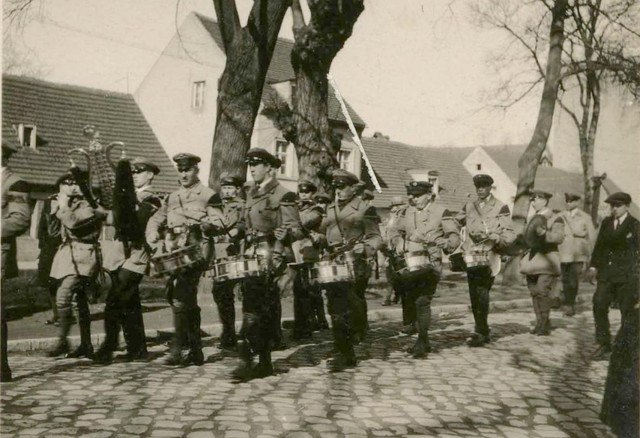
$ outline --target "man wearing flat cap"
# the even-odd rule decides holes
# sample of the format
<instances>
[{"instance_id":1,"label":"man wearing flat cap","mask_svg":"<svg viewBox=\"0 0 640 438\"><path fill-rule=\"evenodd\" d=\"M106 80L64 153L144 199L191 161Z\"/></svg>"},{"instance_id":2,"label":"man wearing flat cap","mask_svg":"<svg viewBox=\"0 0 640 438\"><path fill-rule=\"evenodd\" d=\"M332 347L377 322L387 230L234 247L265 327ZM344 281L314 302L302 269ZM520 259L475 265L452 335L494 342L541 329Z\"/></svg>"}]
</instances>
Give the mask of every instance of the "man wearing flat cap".
<instances>
[{"instance_id":1,"label":"man wearing flat cap","mask_svg":"<svg viewBox=\"0 0 640 438\"><path fill-rule=\"evenodd\" d=\"M245 204L241 194L244 180L240 177L223 173L220 179L224 229L225 233L215 237L216 257L229 257L238 255L240 251L240 242L244 235L240 225L243 219ZM235 350L237 346L237 337L235 331L235 320L234 291L240 287L239 281L214 281L213 297L218 309L219 316L222 326L219 348L225 350Z\"/></svg>"},{"instance_id":2,"label":"man wearing flat cap","mask_svg":"<svg viewBox=\"0 0 640 438\"><path fill-rule=\"evenodd\" d=\"M467 344L471 347L480 347L490 342L490 331L488 323L488 316L490 304L490 291L495 278L491 270L490 263L491 258L499 257L498 252L513 242L516 236L510 215L509 207L493 196L491 192L494 182L493 178L486 174L477 174L473 178L477 199L466 203L456 217L460 225L466 227L466 238L462 244L465 259L470 261L466 269L472 311L475 323L474 335L467 340Z\"/></svg>"},{"instance_id":3,"label":"man wearing flat cap","mask_svg":"<svg viewBox=\"0 0 640 438\"><path fill-rule=\"evenodd\" d=\"M95 282L99 267L99 256L100 248L99 237L108 212L100 207L95 208L82 196L81 185L90 185L87 172L72 173L68 172L59 178L56 184L59 188L57 198L52 201L51 212L60 221L62 242L54 257L51 268L51 277L57 280L58 287L56 295L56 301L59 317L59 340L57 346L49 352L49 356L85 357L89 358L94 354L91 338L91 320L88 302L88 295ZM74 351L69 352L68 336L72 322L72 303L75 299L77 303L80 338L80 344Z\"/></svg>"},{"instance_id":4,"label":"man wearing flat cap","mask_svg":"<svg viewBox=\"0 0 640 438\"><path fill-rule=\"evenodd\" d=\"M581 196L575 193L565 193L566 210L559 215L565 222L565 234L563 242L559 246L561 267L562 290L564 314L572 317L575 313L575 302L578 291L579 277L584 265L589 261L595 238L595 230L590 216L579 208Z\"/></svg>"},{"instance_id":5,"label":"man wearing flat cap","mask_svg":"<svg viewBox=\"0 0 640 438\"><path fill-rule=\"evenodd\" d=\"M529 249L523 255L520 272L526 275L527 285L532 297L533 308L536 316L536 325L529 333L541 336L546 336L550 334L551 327L550 322L550 311L553 305L553 295L560 272L560 259L558 247L564 240L565 228L563 219L552 211L548 206L552 194L543 190L535 189L530 192L531 203L535 214L530 220L525 231L525 238L529 243Z\"/></svg>"},{"instance_id":6,"label":"man wearing flat cap","mask_svg":"<svg viewBox=\"0 0 640 438\"><path fill-rule=\"evenodd\" d=\"M150 255L146 242L128 242L128 247L118 238L111 241L104 240L102 244L103 254L103 267L110 272L114 283L107 295L105 303L105 339L94 356L96 362L106 364L112 361L113 352L117 349L120 326L122 326L127 352L127 360L145 360L148 356L139 291L139 285L143 277L148 271ZM131 162L132 177L136 193L136 204L135 217L141 229L145 230L149 219L161 206L161 201L152 188L153 179L160 171L159 167L147 159L137 158Z\"/></svg>"},{"instance_id":7,"label":"man wearing flat cap","mask_svg":"<svg viewBox=\"0 0 640 438\"><path fill-rule=\"evenodd\" d=\"M297 205L297 198L295 193L289 191L277 181L275 173L282 163L278 158L262 148L252 148L246 154L245 161L249 168L249 172L255 184L248 192L243 226L246 231L246 241L245 256L264 255L269 262L269 270L265 275L244 279L243 284L243 340L240 350L242 364L234 371L239 378L263 377L273 374L271 351L282 343L280 322L281 314L280 289L277 280L286 270L286 250L290 250L291 242L303 237ZM255 353L259 356L259 363L254 366L253 359Z\"/></svg>"},{"instance_id":8,"label":"man wearing flat cap","mask_svg":"<svg viewBox=\"0 0 640 438\"><path fill-rule=\"evenodd\" d=\"M618 300L623 321L637 319L637 309L634 313L634 307L638 301L638 282L640 246L640 224L638 220L629 214L629 207L631 200L631 195L623 192L617 192L612 194L604 201L611 206L611 215L604 219L600 227L590 262L590 274L597 277L597 288L593 298L593 309L595 324L595 335L598 348L594 354L596 359L607 359L611 351L610 328L608 314L612 302Z\"/></svg>"},{"instance_id":9,"label":"man wearing flat cap","mask_svg":"<svg viewBox=\"0 0 640 438\"><path fill-rule=\"evenodd\" d=\"M402 289L394 270L393 265L395 261L399 256L394 250L390 240L390 232L403 214L408 206L403 200L401 196L394 196L390 204L390 209L388 217L381 227L382 235L384 244L383 253L386 257L386 273L389 284L385 298L381 304L384 306L389 306L392 304L391 299L392 294L395 294L394 301L396 304L402 295ZM405 314L403 305L403 325L406 327L413 327L414 319L407 319L408 315Z\"/></svg>"},{"instance_id":10,"label":"man wearing flat cap","mask_svg":"<svg viewBox=\"0 0 640 438\"><path fill-rule=\"evenodd\" d=\"M328 258L337 263L352 263L355 278L348 282L325 284L328 303L328 309L330 314L336 354L333 360L328 363L332 371L340 371L356 365L356 358L353 346L363 338L367 328L365 290L370 268L365 260L375 254L382 244L382 240L377 222L372 218L376 215L374 207L369 207L356 195L358 179L354 174L342 169L334 169L332 176L332 182L336 195L336 202L328 207L326 214L320 226L320 230L326 238Z\"/></svg>"},{"instance_id":11,"label":"man wearing flat cap","mask_svg":"<svg viewBox=\"0 0 640 438\"><path fill-rule=\"evenodd\" d=\"M9 159L18 149L3 141L1 162L2 166L2 176L1 191L2 206L1 227L2 232L1 243L1 279L3 283L8 279L18 276L17 253L16 238L29 228L31 213L28 201L28 184L24 181L9 168ZM11 370L8 363L7 352L8 332L4 304L1 304L1 365L0 382L6 382L11 380Z\"/></svg>"},{"instance_id":12,"label":"man wearing flat cap","mask_svg":"<svg viewBox=\"0 0 640 438\"><path fill-rule=\"evenodd\" d=\"M174 156L173 160L177 166L180 188L169 195L154 215L149 219L146 229L146 238L149 245L156 248L164 242L164 250L168 253L197 245L201 247L204 262L170 275L167 286L167 295L173 312L175 332L174 338L166 364L171 365L202 365L204 361L201 344L200 329L201 316L197 300L197 287L202 272L208 265L213 256L214 246L212 240L214 236L224 232L221 222L222 218L221 199L217 193L200 182L198 175L200 158L190 153L181 153ZM187 347L189 352L184 358L182 354L183 347ZM161 239L161 230L167 230L162 243Z\"/></svg>"},{"instance_id":13,"label":"man wearing flat cap","mask_svg":"<svg viewBox=\"0 0 640 438\"><path fill-rule=\"evenodd\" d=\"M458 247L460 242L457 224L451 212L433 200L432 185L429 181L412 181L407 186L407 194L409 198L409 206L391 233L391 242L396 251L404 257L416 255L426 256L428 263L421 274L400 278L409 306L415 310L418 339L410 351L414 358L425 358L431 350L428 333L431 317L431 302L441 275L442 265L442 252L450 253Z\"/></svg>"}]
</instances>

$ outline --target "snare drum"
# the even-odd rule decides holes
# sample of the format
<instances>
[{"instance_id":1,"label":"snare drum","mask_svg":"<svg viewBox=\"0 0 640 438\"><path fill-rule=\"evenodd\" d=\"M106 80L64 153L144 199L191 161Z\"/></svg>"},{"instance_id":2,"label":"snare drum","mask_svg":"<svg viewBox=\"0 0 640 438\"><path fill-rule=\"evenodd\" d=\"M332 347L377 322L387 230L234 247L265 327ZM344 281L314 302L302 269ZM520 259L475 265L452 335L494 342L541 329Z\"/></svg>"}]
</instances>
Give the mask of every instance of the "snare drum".
<instances>
[{"instance_id":1,"label":"snare drum","mask_svg":"<svg viewBox=\"0 0 640 438\"><path fill-rule=\"evenodd\" d=\"M259 277L267 273L269 265L268 260L262 257L256 256L257 257L238 256L220 259L217 259L213 268L208 271L209 275L214 281L219 283L242 279Z\"/></svg>"},{"instance_id":2,"label":"snare drum","mask_svg":"<svg viewBox=\"0 0 640 438\"><path fill-rule=\"evenodd\" d=\"M464 260L466 264L467 268L479 267L486 266L490 265L489 251L478 249L472 249L471 251L465 252L464 256Z\"/></svg>"},{"instance_id":3,"label":"snare drum","mask_svg":"<svg viewBox=\"0 0 640 438\"><path fill-rule=\"evenodd\" d=\"M397 271L398 275L404 280L409 280L418 278L431 272L435 269L427 252L421 251L405 252L403 259L400 263L399 269Z\"/></svg>"},{"instance_id":4,"label":"snare drum","mask_svg":"<svg viewBox=\"0 0 640 438\"><path fill-rule=\"evenodd\" d=\"M350 282L354 281L354 273L352 264L348 262L343 262L332 260L334 261L321 261L314 264L310 270L310 278L311 282L319 284L331 284L345 282Z\"/></svg>"},{"instance_id":5,"label":"snare drum","mask_svg":"<svg viewBox=\"0 0 640 438\"><path fill-rule=\"evenodd\" d=\"M178 273L188 269L196 267L204 264L205 260L202 253L202 247L198 244L188 246L186 247L177 249L168 253L159 255L152 257L150 261L153 274L157 276L162 275L169 275Z\"/></svg>"}]
</instances>

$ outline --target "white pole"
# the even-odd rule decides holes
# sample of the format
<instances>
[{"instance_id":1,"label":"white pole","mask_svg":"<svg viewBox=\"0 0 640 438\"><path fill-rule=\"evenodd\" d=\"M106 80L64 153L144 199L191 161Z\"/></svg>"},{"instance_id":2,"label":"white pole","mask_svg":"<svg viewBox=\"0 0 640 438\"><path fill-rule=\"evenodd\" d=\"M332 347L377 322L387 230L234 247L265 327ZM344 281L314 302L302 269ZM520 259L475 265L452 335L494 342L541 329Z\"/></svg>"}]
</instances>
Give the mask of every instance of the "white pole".
<instances>
[{"instance_id":1,"label":"white pole","mask_svg":"<svg viewBox=\"0 0 640 438\"><path fill-rule=\"evenodd\" d=\"M334 91L335 96L340 104L342 112L346 120L352 135L354 141L358 146L367 167L367 170L377 192L382 194L382 190L376 177L372 166L367 156L363 146L348 111L345 103L338 89L336 82L330 73L328 73L327 78Z\"/></svg>"}]
</instances>

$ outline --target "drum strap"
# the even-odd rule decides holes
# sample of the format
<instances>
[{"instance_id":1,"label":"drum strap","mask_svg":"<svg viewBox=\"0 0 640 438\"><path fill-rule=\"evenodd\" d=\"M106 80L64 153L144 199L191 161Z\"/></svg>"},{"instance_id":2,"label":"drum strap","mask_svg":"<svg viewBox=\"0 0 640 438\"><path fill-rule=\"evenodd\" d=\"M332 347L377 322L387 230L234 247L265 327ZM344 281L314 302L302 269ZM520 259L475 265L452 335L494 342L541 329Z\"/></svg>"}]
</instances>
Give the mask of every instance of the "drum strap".
<instances>
[{"instance_id":1,"label":"drum strap","mask_svg":"<svg viewBox=\"0 0 640 438\"><path fill-rule=\"evenodd\" d=\"M483 226L485 230L485 232L488 236L489 232L488 227L482 215L475 202L473 202L474 209L475 209Z\"/></svg>"},{"instance_id":2,"label":"drum strap","mask_svg":"<svg viewBox=\"0 0 640 438\"><path fill-rule=\"evenodd\" d=\"M334 215L336 222L337 227L343 244L347 243L346 242L343 230L342 229L338 215L338 210L339 206L338 204L337 197L334 204Z\"/></svg>"}]
</instances>

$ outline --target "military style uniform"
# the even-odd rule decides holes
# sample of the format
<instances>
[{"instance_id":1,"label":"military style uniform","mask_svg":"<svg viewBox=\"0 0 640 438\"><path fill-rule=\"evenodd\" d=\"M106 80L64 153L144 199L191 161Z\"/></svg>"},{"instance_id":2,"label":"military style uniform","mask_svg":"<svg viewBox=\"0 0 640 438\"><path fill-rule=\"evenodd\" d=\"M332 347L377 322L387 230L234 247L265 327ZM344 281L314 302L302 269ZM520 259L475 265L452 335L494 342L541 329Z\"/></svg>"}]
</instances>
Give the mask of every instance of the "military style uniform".
<instances>
[{"instance_id":1,"label":"military style uniform","mask_svg":"<svg viewBox=\"0 0 640 438\"><path fill-rule=\"evenodd\" d=\"M563 242L559 245L563 298L563 303L565 307L565 315L572 316L575 312L575 301L578 293L579 281L579 276L582 269L583 265L589 261L595 238L595 230L590 217L588 214L576 207L572 210L566 210L559 215L564 220L565 226L565 236ZM566 194L567 200L570 200L570 194ZM576 194L575 199L581 199Z\"/></svg>"},{"instance_id":2,"label":"military style uniform","mask_svg":"<svg viewBox=\"0 0 640 438\"><path fill-rule=\"evenodd\" d=\"M462 244L462 248L466 256L472 256L479 253L494 254L500 248L504 248L515 240L516 236L510 216L509 207L490 194L485 200L478 199L465 204L456 218L460 225L466 227L467 238ZM471 305L475 323L474 337L468 340L470 346L479 346L489 341L490 337L490 330L488 324L488 317L490 301L489 293L494 281L490 266L481 266L467 267L467 275Z\"/></svg>"},{"instance_id":3,"label":"military style uniform","mask_svg":"<svg viewBox=\"0 0 640 438\"><path fill-rule=\"evenodd\" d=\"M28 185L8 168L3 165L2 169L1 200L2 219L1 224L1 271L1 277L3 282L7 279L18 276L16 243L16 237L25 232L29 227L31 211L28 202ZM1 355L2 367L0 381L7 381L11 379L11 371L8 364L7 353L8 331L4 305L2 305L1 326L1 342L2 348ZM3 154L5 154L6 147L3 147ZM3 157L4 161L9 157Z\"/></svg>"},{"instance_id":4,"label":"military style uniform","mask_svg":"<svg viewBox=\"0 0 640 438\"><path fill-rule=\"evenodd\" d=\"M114 283L106 298L105 315L105 341L96 355L96 359L107 362L111 359L111 354L117 348L119 331L122 326L129 359L143 359L147 356L147 352L143 318L139 292L139 285L143 277L148 271L150 256L150 251L145 242L131 242L128 257L125 251L125 246L121 240L103 241L103 267L112 273ZM153 191L151 186L146 186L136 191L137 204L136 209L136 218L140 226L144 230L150 217L161 207L161 200Z\"/></svg>"},{"instance_id":5,"label":"military style uniform","mask_svg":"<svg viewBox=\"0 0 640 438\"><path fill-rule=\"evenodd\" d=\"M198 181L189 187L181 187L170 194L159 209L148 221L146 231L147 240L150 245L155 245L161 229L166 229L164 244L167 252L193 245L201 245L205 264L190 268L170 277L167 286L167 295L173 312L175 333L168 364L175 365L187 363L202 364L203 358L200 333L201 317L197 299L197 286L203 271L213 256L214 246L208 237L219 232L222 215L219 195ZM194 160L190 154L179 154L173 159L180 164L181 159ZM182 350L186 342L189 349L189 354L186 359L182 359Z\"/></svg>"},{"instance_id":6,"label":"military style uniform","mask_svg":"<svg viewBox=\"0 0 640 438\"><path fill-rule=\"evenodd\" d=\"M611 348L610 328L608 315L610 307L613 301L619 301L623 324L637 318L638 312L634 307L638 302L638 298L640 263L640 222L627 212L620 218L616 218L612 215L604 219L601 225L590 262L590 266L597 269L597 288L593 298L593 310L595 325L595 337L600 349L607 353ZM610 195L605 202L620 202L628 205L631 201L630 195L621 192Z\"/></svg>"},{"instance_id":7,"label":"military style uniform","mask_svg":"<svg viewBox=\"0 0 640 438\"><path fill-rule=\"evenodd\" d=\"M316 232L323 218L323 210L312 201L305 201L299 200L298 206L301 224L305 237L293 243L292 247L296 263L294 270L293 281L294 305L294 321L293 338L298 339L310 337L314 327L318 327L317 314L312 309L319 310L321 319L326 325L326 320L324 314L323 303L313 305L314 300L322 299L321 290L317 285L309 283L309 266L313 263L318 261L319 257L317 245L312 238L311 233Z\"/></svg>"},{"instance_id":8,"label":"military style uniform","mask_svg":"<svg viewBox=\"0 0 640 438\"><path fill-rule=\"evenodd\" d=\"M355 280L353 282L329 284L325 286L328 302L328 309L331 317L336 353L337 368L355 365L356 360L353 345L363 338L366 332L366 305L363 284L365 289L370 269L365 258L373 256L383 243L377 221L372 218L376 216L374 207L369 207L359 197L355 196L343 205L330 205L319 229L325 234L330 257L339 260L353 262ZM342 251L353 247L355 251L348 251L336 256L336 251ZM356 257L352 260L348 260L352 255ZM357 246L361 247L355 254Z\"/></svg>"},{"instance_id":9,"label":"military style uniform","mask_svg":"<svg viewBox=\"0 0 640 438\"><path fill-rule=\"evenodd\" d=\"M106 214L91 207L88 201L80 197L69 197L69 203L60 203L58 199L52 202L51 213L60 220L62 242L53 260L51 271L51 277L59 281L56 299L60 323L60 337L58 346L49 354L55 356L66 353L68 349L67 337L69 332L72 318L72 302L74 295L77 303L81 345L71 355L76 357L83 356L90 357L93 353L90 326L91 322L90 311L88 304L88 295L99 269L100 246L98 240Z\"/></svg>"},{"instance_id":10,"label":"military style uniform","mask_svg":"<svg viewBox=\"0 0 640 438\"><path fill-rule=\"evenodd\" d=\"M48 289L52 311L52 319L46 321L45 324L59 324L59 318L57 310L56 301L57 281L50 276L52 262L58 247L61 243L61 226L59 221L55 216L51 214L51 204L55 196L50 196L44 203L40 218L38 229L39 252L38 261L38 283L40 286Z\"/></svg>"},{"instance_id":11,"label":"military style uniform","mask_svg":"<svg viewBox=\"0 0 640 438\"><path fill-rule=\"evenodd\" d=\"M408 300L415 306L418 339L412 350L414 357L424 357L430 350L428 332L431 316L431 302L441 275L442 263L442 251L452 252L459 244L459 236L456 222L453 216L446 208L431 201L426 204L422 209L410 204L392 232L391 240L396 251L401 254L416 252L428 255L432 268L425 274L417 278L408 280L401 279ZM414 181L406 188L409 194L428 194L431 189L431 183L420 181Z\"/></svg>"},{"instance_id":12,"label":"military style uniform","mask_svg":"<svg viewBox=\"0 0 640 438\"><path fill-rule=\"evenodd\" d=\"M216 237L215 241L216 253L216 257L234 256L240 254L239 242L243 236L243 230L239 229L243 221L245 203L243 199L238 197L228 200L222 199L222 220L224 224L224 234ZM228 281L226 282L215 282L213 289L213 297L218 309L219 317L222 324L222 330L220 347L224 349L232 349L236 347L237 339L235 328L234 290L239 287L238 281ZM233 238L228 232L235 229L239 230L238 234Z\"/></svg>"},{"instance_id":13,"label":"military style uniform","mask_svg":"<svg viewBox=\"0 0 640 438\"><path fill-rule=\"evenodd\" d=\"M285 250L289 243L302 237L300 219L296 202L297 198L294 192L290 192L275 179L271 179L253 187L248 191L243 226L247 234L246 256L265 255L270 259L271 269L268 274L257 278L249 278L243 281L243 335L245 339L241 353L246 365L252 368L252 355L258 353L260 362L254 371L257 376L272 374L271 350L281 342L280 321L281 316L280 293L277 278L283 274L286 268ZM288 230L288 235L284 242L275 238L274 232L277 228L284 228Z\"/></svg>"},{"instance_id":14,"label":"military style uniform","mask_svg":"<svg viewBox=\"0 0 640 438\"><path fill-rule=\"evenodd\" d=\"M550 323L549 316L553 301L553 292L560 273L560 261L558 246L563 241L565 233L564 222L560 216L552 212L550 208L546 207L536 213L546 218L546 232L541 236L542 243L539 248L532 248L523 255L520 272L526 275L527 285L531 295L537 323L531 334L548 335L550 331Z\"/></svg>"},{"instance_id":15,"label":"military style uniform","mask_svg":"<svg viewBox=\"0 0 640 438\"><path fill-rule=\"evenodd\" d=\"M399 204L396 209L391 211L387 222L384 228L384 240L386 247L387 262L386 271L387 278L390 284L391 288L383 304L390 305L391 301L391 292L392 290L396 301L400 298L402 305L404 330L411 333L414 332L415 316L415 309L406 298L403 292L402 284L396 272L397 264L402 258L402 254L397 253L391 241L392 231L406 212L408 204Z\"/></svg>"}]
</instances>

